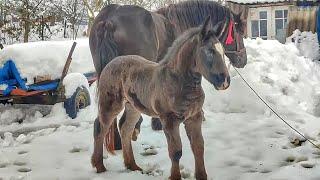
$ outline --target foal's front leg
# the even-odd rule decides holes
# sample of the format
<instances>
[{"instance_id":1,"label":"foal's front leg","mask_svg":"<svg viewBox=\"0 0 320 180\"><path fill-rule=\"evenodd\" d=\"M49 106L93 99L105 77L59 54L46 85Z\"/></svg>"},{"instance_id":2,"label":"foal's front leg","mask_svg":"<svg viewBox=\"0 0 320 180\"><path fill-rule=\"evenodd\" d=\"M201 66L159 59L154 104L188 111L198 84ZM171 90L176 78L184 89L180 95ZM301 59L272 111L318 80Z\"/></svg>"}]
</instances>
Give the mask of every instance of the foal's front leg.
<instances>
[{"instance_id":1,"label":"foal's front leg","mask_svg":"<svg viewBox=\"0 0 320 180\"><path fill-rule=\"evenodd\" d=\"M203 114L204 113L200 112L199 113L191 118L187 119L184 123L185 125L185 129L191 145L195 160L195 176L197 180L206 180L207 176L205 167L204 162L204 140L202 134L201 127L203 119Z\"/></svg>"},{"instance_id":2,"label":"foal's front leg","mask_svg":"<svg viewBox=\"0 0 320 180\"><path fill-rule=\"evenodd\" d=\"M181 122L177 119L174 119L166 117L165 118L161 118L161 122L163 127L163 130L166 136L167 140L169 155L170 158L172 163L170 180L180 180L181 178L180 170L179 166L179 162L182 156L182 146L179 129L179 126Z\"/></svg>"}]
</instances>

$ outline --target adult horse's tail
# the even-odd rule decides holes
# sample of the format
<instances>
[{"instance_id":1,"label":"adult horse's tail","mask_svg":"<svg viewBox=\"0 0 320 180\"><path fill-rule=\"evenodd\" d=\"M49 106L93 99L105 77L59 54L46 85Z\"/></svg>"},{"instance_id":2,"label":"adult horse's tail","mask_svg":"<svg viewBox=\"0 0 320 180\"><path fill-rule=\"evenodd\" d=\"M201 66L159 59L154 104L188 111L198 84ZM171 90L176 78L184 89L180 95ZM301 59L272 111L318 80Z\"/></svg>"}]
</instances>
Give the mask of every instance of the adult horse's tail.
<instances>
[{"instance_id":1,"label":"adult horse's tail","mask_svg":"<svg viewBox=\"0 0 320 180\"><path fill-rule=\"evenodd\" d=\"M111 21L102 21L97 24L96 31L94 34L93 32L90 34L90 47L94 46L95 48L93 49L91 48L94 64L98 77L99 78L102 71L105 66L114 58L118 56L117 44L116 43L113 36L114 31L115 27ZM92 46L91 44L95 43Z\"/></svg>"},{"instance_id":2,"label":"adult horse's tail","mask_svg":"<svg viewBox=\"0 0 320 180\"><path fill-rule=\"evenodd\" d=\"M114 23L110 18L112 14L120 5L112 4L107 6L106 6L100 11L98 15L95 19L93 24L91 30L89 37L89 44L95 69L96 69L97 76L98 82L101 73L105 66L114 58L118 56L118 48L116 42L114 38L114 34L116 27ZM109 152L113 153L115 149L115 145L114 140L115 136L119 136L119 134L115 134L115 127L117 132L116 120L115 120L108 134L105 138L105 143L106 147ZM95 120L95 124L97 124L97 127L100 127L99 117ZM99 96L99 89L97 85L96 92ZM98 131L95 128L94 131ZM120 137L115 137L118 138Z\"/></svg>"},{"instance_id":3,"label":"adult horse's tail","mask_svg":"<svg viewBox=\"0 0 320 180\"><path fill-rule=\"evenodd\" d=\"M90 48L93 60L94 65L99 79L99 77L103 69L111 60L117 56L118 56L118 52L117 45L114 39L114 32L116 27L115 25L110 18L108 18L113 11L117 9L119 5L109 5L102 9L98 16L96 18L90 32L89 41Z\"/></svg>"}]
</instances>

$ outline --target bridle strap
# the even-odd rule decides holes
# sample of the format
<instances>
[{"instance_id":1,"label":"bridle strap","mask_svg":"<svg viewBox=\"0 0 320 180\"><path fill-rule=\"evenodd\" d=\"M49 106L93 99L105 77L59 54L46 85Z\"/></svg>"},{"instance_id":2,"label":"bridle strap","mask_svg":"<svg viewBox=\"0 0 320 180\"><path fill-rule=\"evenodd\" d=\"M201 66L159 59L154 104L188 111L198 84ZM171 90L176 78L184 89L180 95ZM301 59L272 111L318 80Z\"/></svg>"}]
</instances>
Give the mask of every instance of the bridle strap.
<instances>
[{"instance_id":1,"label":"bridle strap","mask_svg":"<svg viewBox=\"0 0 320 180\"><path fill-rule=\"evenodd\" d=\"M233 34L236 35L236 50L232 51L225 51L226 54L233 54L240 55L246 51L245 47L244 47L240 49L240 41L239 43L240 39L239 34L236 33L235 31L236 31L234 27L230 27L230 23L234 23L233 22L229 17L226 17L226 23L224 23L224 25L218 37L219 40L225 33L226 31L229 35L229 28L227 31L227 27L232 28ZM224 40L220 41L226 43L226 41L228 37L225 38L222 39ZM231 44L227 44L225 45L229 45Z\"/></svg>"},{"instance_id":2,"label":"bridle strap","mask_svg":"<svg viewBox=\"0 0 320 180\"><path fill-rule=\"evenodd\" d=\"M219 39L222 37L225 32L227 27L229 23L229 18L225 17L226 24L225 22L222 29L223 30L221 30L219 35L216 37Z\"/></svg>"}]
</instances>

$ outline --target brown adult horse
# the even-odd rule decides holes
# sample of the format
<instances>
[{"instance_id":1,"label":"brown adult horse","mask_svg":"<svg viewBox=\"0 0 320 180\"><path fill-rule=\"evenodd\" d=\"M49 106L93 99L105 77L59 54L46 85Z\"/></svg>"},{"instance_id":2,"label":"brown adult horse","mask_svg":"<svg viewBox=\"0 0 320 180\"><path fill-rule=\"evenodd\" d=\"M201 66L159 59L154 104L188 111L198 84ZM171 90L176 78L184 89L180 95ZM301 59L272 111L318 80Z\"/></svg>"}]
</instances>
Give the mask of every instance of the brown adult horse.
<instances>
[{"instance_id":1,"label":"brown adult horse","mask_svg":"<svg viewBox=\"0 0 320 180\"><path fill-rule=\"evenodd\" d=\"M90 35L90 47L95 67L99 76L104 67L115 57L122 55L139 55L143 57L157 62L162 59L168 48L177 36L189 28L198 26L204 21L207 16L211 15L212 24L216 25L217 23L222 22L216 31L220 34L217 37L223 44L225 51L231 62L236 67L244 67L246 64L246 52L243 43L243 35L246 23L240 20L240 15L235 15L227 8L213 1L188 1L176 4L161 9L156 12L150 12L140 7L134 6L109 5L103 8L95 20ZM96 118L94 132L94 135L99 134L100 123ZM127 120L126 110L120 120L120 126ZM117 140L116 148L121 150L121 144ZM115 134L118 138L117 127L115 124ZM154 128L157 121L153 120L153 126ZM139 122L136 127L139 129Z\"/></svg>"},{"instance_id":2,"label":"brown adult horse","mask_svg":"<svg viewBox=\"0 0 320 180\"><path fill-rule=\"evenodd\" d=\"M152 62L140 56L134 55L121 56L117 57L105 67L100 76L98 87L99 103L99 121L101 125L101 134L94 139L94 152L92 156L92 165L97 168L97 172L104 172L106 169L103 163L103 139L110 130L115 117L126 107L128 117L120 129L122 142L124 162L126 167L131 170L142 170L136 163L134 157L131 144L131 137L134 131L135 125L138 121L141 113L154 117L160 118L167 139L169 155L172 163L171 170L171 180L181 179L179 164L180 159L182 155L182 146L179 127L183 122L194 154L195 162L195 175L196 179L207 179L207 176L204 164L204 142L201 130L202 118L202 108L204 101L204 94L201 84L202 76L212 83L217 90L223 90L228 88L230 83L230 77L227 70L224 57L224 48L217 38L216 33L218 26L213 27L208 17L203 26L190 29L177 38L162 61L159 63ZM113 142L113 139L108 139L107 143ZM115 149L107 149L112 153Z\"/></svg>"}]
</instances>

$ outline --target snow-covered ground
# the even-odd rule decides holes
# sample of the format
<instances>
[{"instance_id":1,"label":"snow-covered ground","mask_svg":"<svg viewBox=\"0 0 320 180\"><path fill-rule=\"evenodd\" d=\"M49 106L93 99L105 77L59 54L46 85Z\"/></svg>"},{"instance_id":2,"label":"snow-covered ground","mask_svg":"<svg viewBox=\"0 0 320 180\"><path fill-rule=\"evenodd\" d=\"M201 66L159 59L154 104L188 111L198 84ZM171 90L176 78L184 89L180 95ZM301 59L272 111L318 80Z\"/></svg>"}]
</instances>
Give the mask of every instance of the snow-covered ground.
<instances>
[{"instance_id":1,"label":"snow-covered ground","mask_svg":"<svg viewBox=\"0 0 320 180\"><path fill-rule=\"evenodd\" d=\"M223 91L216 91L207 81L203 81L206 97L204 108L206 120L203 124L203 131L205 142L205 158L207 171L210 179L229 180L267 180L271 179L280 180L315 180L320 179L320 151L307 142L298 145L301 139L262 104L242 81L232 68L230 71L232 78L230 89ZM96 174L90 163L90 158L93 148L92 123L96 115L96 106L93 102L93 105L81 111L77 119L73 120L69 119L65 113L62 104L55 105L51 113L43 118L38 110L28 115L28 121L22 124L12 123L16 120L7 121L8 118L12 118L16 115L18 120L22 110L8 107L0 107L7 110L0 112L0 133L20 128L39 127L51 124L64 124L72 122L82 122L76 126L66 125L59 128L50 128L13 138L10 133L5 133L6 137L0 140L0 179L110 179L165 179L169 177L170 165L164 133L151 131L149 117L144 116L145 120L142 125L142 131L137 142L133 142L133 147L137 163L144 169L144 173L127 171L124 166L121 151L114 156L105 154L105 163L108 171L101 174ZM245 40L248 56L248 63L245 68L240 70L243 75L271 106L283 116L290 123L317 144L320 144L320 72L320 65L302 56L293 43L284 45L276 41ZM182 124L181 129L183 148L183 154L181 162L181 171L185 179L193 179L193 156ZM144 156L146 151L151 151L156 155ZM93 96L95 93L95 84L90 89Z\"/></svg>"}]
</instances>

